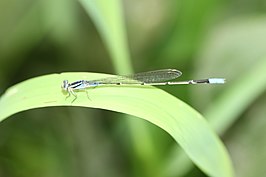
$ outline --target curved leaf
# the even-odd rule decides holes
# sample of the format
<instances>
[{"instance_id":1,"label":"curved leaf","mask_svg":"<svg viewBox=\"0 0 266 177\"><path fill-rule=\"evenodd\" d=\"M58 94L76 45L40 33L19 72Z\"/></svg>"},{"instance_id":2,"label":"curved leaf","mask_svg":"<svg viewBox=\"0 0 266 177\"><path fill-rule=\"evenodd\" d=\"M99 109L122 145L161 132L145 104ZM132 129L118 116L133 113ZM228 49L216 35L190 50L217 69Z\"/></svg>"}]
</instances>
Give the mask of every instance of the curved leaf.
<instances>
[{"instance_id":1,"label":"curved leaf","mask_svg":"<svg viewBox=\"0 0 266 177\"><path fill-rule=\"evenodd\" d=\"M104 77L107 75L91 73L63 73L61 74L54 74L33 78L18 84L8 89L0 99L0 121L11 115L21 111L35 108L53 106L79 106L104 109L128 114L136 116L146 120L160 127L170 134L180 145L194 162L198 166L205 172L211 176L224 177L229 177L233 176L231 162L226 150L221 142L202 116L188 105L167 93L162 90L147 86L104 86L87 89L89 99L85 92L77 92L78 97L72 104L73 97L66 98L67 93L63 92L60 87L62 80L69 78L70 82L82 79L86 80Z\"/></svg>"}]
</instances>

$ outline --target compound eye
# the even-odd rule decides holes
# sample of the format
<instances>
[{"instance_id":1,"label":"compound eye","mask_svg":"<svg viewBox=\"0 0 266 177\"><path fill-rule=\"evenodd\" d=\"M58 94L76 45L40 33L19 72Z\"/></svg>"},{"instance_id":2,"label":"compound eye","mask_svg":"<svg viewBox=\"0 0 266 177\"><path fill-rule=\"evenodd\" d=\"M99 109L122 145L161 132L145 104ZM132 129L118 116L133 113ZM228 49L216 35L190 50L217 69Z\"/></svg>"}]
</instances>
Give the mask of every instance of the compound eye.
<instances>
[{"instance_id":1,"label":"compound eye","mask_svg":"<svg viewBox=\"0 0 266 177\"><path fill-rule=\"evenodd\" d=\"M68 86L68 80L64 80L61 86L62 89L67 90Z\"/></svg>"}]
</instances>

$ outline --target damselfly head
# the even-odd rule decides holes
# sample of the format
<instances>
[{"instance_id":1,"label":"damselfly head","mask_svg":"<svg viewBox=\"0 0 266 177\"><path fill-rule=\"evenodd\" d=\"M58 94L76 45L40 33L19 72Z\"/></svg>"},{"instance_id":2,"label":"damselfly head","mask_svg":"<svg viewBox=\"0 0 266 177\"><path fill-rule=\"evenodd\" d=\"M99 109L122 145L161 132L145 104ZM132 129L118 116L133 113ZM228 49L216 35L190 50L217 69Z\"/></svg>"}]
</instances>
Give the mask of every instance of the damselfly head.
<instances>
[{"instance_id":1,"label":"damselfly head","mask_svg":"<svg viewBox=\"0 0 266 177\"><path fill-rule=\"evenodd\" d=\"M66 91L67 91L69 85L68 80L64 80L61 86L62 89Z\"/></svg>"}]
</instances>

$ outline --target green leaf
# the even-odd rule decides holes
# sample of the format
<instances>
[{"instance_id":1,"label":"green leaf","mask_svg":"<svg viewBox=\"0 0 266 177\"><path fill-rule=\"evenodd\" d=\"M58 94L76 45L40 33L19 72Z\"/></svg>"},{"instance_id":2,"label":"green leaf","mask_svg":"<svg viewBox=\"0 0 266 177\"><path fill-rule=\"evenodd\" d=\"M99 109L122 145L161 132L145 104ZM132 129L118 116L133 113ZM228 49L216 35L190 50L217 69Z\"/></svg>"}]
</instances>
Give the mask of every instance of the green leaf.
<instances>
[{"instance_id":1,"label":"green leaf","mask_svg":"<svg viewBox=\"0 0 266 177\"><path fill-rule=\"evenodd\" d=\"M0 99L0 121L11 115L21 111L35 108L53 106L79 106L104 109L129 114L144 119L160 127L170 134L180 145L195 164L207 174L211 176L220 177L233 177L233 172L230 159L226 150L222 143L202 116L188 105L160 89L148 86L104 86L93 88L87 88L89 99L84 91L77 92L78 98L72 103L74 97L72 96L66 99L67 93L64 93L60 87L62 80L67 79L71 82L81 79L88 80L104 77L107 75L91 73L63 73L61 74L54 74L33 78L18 84L8 89Z\"/></svg>"},{"instance_id":2,"label":"green leaf","mask_svg":"<svg viewBox=\"0 0 266 177\"><path fill-rule=\"evenodd\" d=\"M81 3L86 11L90 16L96 27L106 47L110 54L112 63L117 74L132 73L133 69L132 68L129 51L126 33L126 26L125 28L123 9L121 0L109 0L108 2L104 0L80 0ZM132 119L120 119L123 123L126 128L124 129L127 131L128 137L132 146L133 152L130 159L132 163L138 164L137 169L142 169L141 172L143 174L148 174L155 177L154 169L157 169L159 160L157 160L159 155L158 150L154 148L156 140L152 137L149 127L141 121L136 121ZM142 139L142 143L140 145L139 141L140 137ZM134 161L138 161L137 163ZM137 171L139 170L132 170Z\"/></svg>"},{"instance_id":3,"label":"green leaf","mask_svg":"<svg viewBox=\"0 0 266 177\"><path fill-rule=\"evenodd\" d=\"M119 74L124 74L128 72L128 71L132 71L127 40L126 34L126 30L124 22L124 17L123 13L121 0L109 0L108 2L105 0L80 0L81 3L94 22L111 56L112 61L115 69Z\"/></svg>"}]
</instances>

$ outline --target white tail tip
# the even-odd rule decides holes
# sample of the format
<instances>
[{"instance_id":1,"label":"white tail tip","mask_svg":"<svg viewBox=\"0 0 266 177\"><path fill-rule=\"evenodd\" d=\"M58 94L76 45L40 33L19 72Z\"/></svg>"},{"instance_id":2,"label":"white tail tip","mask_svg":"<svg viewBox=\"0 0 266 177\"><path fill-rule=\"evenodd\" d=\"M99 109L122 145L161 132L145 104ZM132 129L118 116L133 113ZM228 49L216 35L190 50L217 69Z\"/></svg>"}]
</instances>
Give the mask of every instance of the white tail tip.
<instances>
[{"instance_id":1,"label":"white tail tip","mask_svg":"<svg viewBox=\"0 0 266 177\"><path fill-rule=\"evenodd\" d=\"M223 78L210 78L208 79L210 84L224 84L225 83L225 79Z\"/></svg>"}]
</instances>

